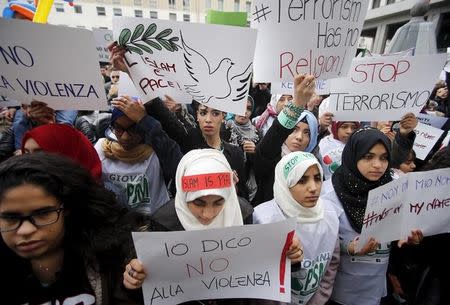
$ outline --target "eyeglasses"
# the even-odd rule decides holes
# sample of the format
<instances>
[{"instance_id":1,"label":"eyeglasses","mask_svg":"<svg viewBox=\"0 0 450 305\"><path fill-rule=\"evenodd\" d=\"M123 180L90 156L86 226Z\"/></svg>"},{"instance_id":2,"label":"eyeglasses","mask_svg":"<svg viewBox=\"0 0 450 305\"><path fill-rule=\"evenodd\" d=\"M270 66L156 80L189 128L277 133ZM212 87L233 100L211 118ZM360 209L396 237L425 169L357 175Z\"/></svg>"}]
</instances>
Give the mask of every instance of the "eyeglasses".
<instances>
[{"instance_id":1,"label":"eyeglasses","mask_svg":"<svg viewBox=\"0 0 450 305\"><path fill-rule=\"evenodd\" d=\"M127 128L117 125L111 125L111 129L117 137L121 138L125 131L126 132L130 135L132 136L135 135L140 135L139 130L138 132L137 126L138 125L134 124Z\"/></svg>"},{"instance_id":2,"label":"eyeglasses","mask_svg":"<svg viewBox=\"0 0 450 305\"><path fill-rule=\"evenodd\" d=\"M62 205L60 208L50 209L41 211L33 212L27 216L17 215L8 215L0 214L0 232L5 232L14 231L18 229L23 223L26 220L33 224L37 228L46 226L55 223L59 220L60 214L64 209Z\"/></svg>"}]
</instances>

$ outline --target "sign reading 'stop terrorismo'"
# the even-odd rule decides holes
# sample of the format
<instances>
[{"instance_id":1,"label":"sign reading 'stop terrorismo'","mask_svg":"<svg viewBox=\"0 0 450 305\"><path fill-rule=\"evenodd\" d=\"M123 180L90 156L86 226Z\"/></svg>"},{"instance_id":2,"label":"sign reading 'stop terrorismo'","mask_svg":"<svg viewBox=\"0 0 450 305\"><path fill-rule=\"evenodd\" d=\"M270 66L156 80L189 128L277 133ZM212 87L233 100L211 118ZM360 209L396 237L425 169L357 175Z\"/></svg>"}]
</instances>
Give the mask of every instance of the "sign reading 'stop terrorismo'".
<instances>
[{"instance_id":1,"label":"sign reading 'stop terrorismo'","mask_svg":"<svg viewBox=\"0 0 450 305\"><path fill-rule=\"evenodd\" d=\"M327 110L334 114L334 118L339 121L375 121L400 120L402 116L409 112L418 114L428 100L437 77L445 61L446 54L434 54L436 55L398 56L384 56L357 58L353 60L350 72L348 77L330 80L330 102Z\"/></svg>"},{"instance_id":2,"label":"sign reading 'stop terrorismo'","mask_svg":"<svg viewBox=\"0 0 450 305\"><path fill-rule=\"evenodd\" d=\"M146 305L171 305L193 300L241 298L252 298L276 300L289 303L291 299L290 260L286 258L286 253L290 246L295 232L295 219L292 218L278 223L259 225L249 225L219 229L177 232L158 232L132 233L135 246L139 260L143 263L148 273L143 285L144 301Z\"/></svg>"},{"instance_id":3,"label":"sign reading 'stop terrorismo'","mask_svg":"<svg viewBox=\"0 0 450 305\"><path fill-rule=\"evenodd\" d=\"M252 73L252 65L256 40L256 30L239 27L185 23L149 19L120 17L113 19L114 35L120 45L128 49L125 56L127 65L134 83L143 100L147 101L158 96L168 95L178 102L183 103L190 103L194 100L213 108L241 115L245 114L246 104Z\"/></svg>"},{"instance_id":4,"label":"sign reading 'stop terrorismo'","mask_svg":"<svg viewBox=\"0 0 450 305\"><path fill-rule=\"evenodd\" d=\"M107 110L107 105L104 87L101 76L92 32L87 30L33 23L20 20L6 20L0 18L0 94L21 103L29 103L34 100L44 102L56 110L70 109L85 110Z\"/></svg>"},{"instance_id":5,"label":"sign reading 'stop terrorismo'","mask_svg":"<svg viewBox=\"0 0 450 305\"><path fill-rule=\"evenodd\" d=\"M251 27L258 29L258 34L254 65L254 81L259 82L272 82L291 81L295 75L305 73L312 74L318 79L325 79L346 76L356 49L368 6L369 0L291 0L287 1L261 0L253 0L250 13Z\"/></svg>"}]
</instances>

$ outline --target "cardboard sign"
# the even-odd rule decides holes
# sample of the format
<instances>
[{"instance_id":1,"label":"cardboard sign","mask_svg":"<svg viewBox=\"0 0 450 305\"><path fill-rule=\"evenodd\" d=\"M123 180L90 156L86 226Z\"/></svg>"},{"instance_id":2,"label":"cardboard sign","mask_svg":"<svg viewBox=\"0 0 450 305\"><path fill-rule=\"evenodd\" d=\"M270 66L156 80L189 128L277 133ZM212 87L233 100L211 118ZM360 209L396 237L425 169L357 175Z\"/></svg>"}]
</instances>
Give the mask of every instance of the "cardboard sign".
<instances>
[{"instance_id":1,"label":"cardboard sign","mask_svg":"<svg viewBox=\"0 0 450 305\"><path fill-rule=\"evenodd\" d=\"M418 113L417 117L420 123L422 123L426 125L432 126L440 129L447 122L448 118L444 117L434 116L436 115L430 115L422 113Z\"/></svg>"},{"instance_id":2,"label":"cardboard sign","mask_svg":"<svg viewBox=\"0 0 450 305\"><path fill-rule=\"evenodd\" d=\"M21 103L29 103L34 100L47 103L50 107L56 110L72 109L81 110L107 110L107 105L104 87L95 50L93 34L88 30L57 26L39 24L17 20L6 20L0 18L0 94Z\"/></svg>"},{"instance_id":3,"label":"cardboard sign","mask_svg":"<svg viewBox=\"0 0 450 305\"><path fill-rule=\"evenodd\" d=\"M212 108L244 116L252 71L252 64L256 39L256 30L238 27L189 23L183 23L150 19L120 17L113 19L114 36L122 46L126 47L129 51L125 56L131 77L144 102L159 96L169 95L179 103L191 103L193 99Z\"/></svg>"},{"instance_id":4,"label":"cardboard sign","mask_svg":"<svg viewBox=\"0 0 450 305\"><path fill-rule=\"evenodd\" d=\"M293 95L294 93L294 83L292 82L274 82L276 83L271 83L271 92L274 94L288 94ZM321 80L319 79L315 81L316 87L314 92L318 95L328 95L330 92L329 82L325 81L327 80Z\"/></svg>"},{"instance_id":5,"label":"cardboard sign","mask_svg":"<svg viewBox=\"0 0 450 305\"><path fill-rule=\"evenodd\" d=\"M119 84L118 96L119 96L141 97L138 91L134 85L129 75L123 72L120 72L119 81L118 86Z\"/></svg>"},{"instance_id":6,"label":"cardboard sign","mask_svg":"<svg viewBox=\"0 0 450 305\"><path fill-rule=\"evenodd\" d=\"M109 52L107 47L113 42L114 42L113 34L112 30L104 29L92 29L93 32L96 44L96 48L98 55L98 61L101 62L109 62Z\"/></svg>"},{"instance_id":7,"label":"cardboard sign","mask_svg":"<svg viewBox=\"0 0 450 305\"><path fill-rule=\"evenodd\" d=\"M285 257L295 231L295 218L278 223L259 225L249 225L219 229L178 232L160 232L132 233L135 246L139 260L143 263L148 273L147 277L143 284L144 301L146 305L171 305L193 300L239 298L254 298L276 300L284 302L290 302L290 260Z\"/></svg>"},{"instance_id":8,"label":"cardboard sign","mask_svg":"<svg viewBox=\"0 0 450 305\"><path fill-rule=\"evenodd\" d=\"M324 0L308 1L288 1L254 0L250 14L252 28L258 29L258 34L254 65L254 82L272 82L291 81L295 75L305 73L312 74L319 79L325 79L346 76L356 51L359 38L368 7L369 0L349 1L328 1Z\"/></svg>"},{"instance_id":9,"label":"cardboard sign","mask_svg":"<svg viewBox=\"0 0 450 305\"><path fill-rule=\"evenodd\" d=\"M391 182L369 192L368 201L364 218L362 230L358 245L360 248L368 241L370 237L374 237L380 243L402 239L406 239L412 230L421 229L425 237L428 236L443 233L450 232L450 168L446 168L425 172L409 173Z\"/></svg>"},{"instance_id":10,"label":"cardboard sign","mask_svg":"<svg viewBox=\"0 0 450 305\"><path fill-rule=\"evenodd\" d=\"M339 121L387 121L400 120L403 115L409 112L418 114L426 103L434 86L435 80L445 61L446 54L436 54L434 55L410 56L390 56L355 58L352 63L351 69L348 77L330 80L330 102L328 111L334 113L334 118Z\"/></svg>"},{"instance_id":11,"label":"cardboard sign","mask_svg":"<svg viewBox=\"0 0 450 305\"><path fill-rule=\"evenodd\" d=\"M444 131L440 129L422 123L418 123L418 124L415 130L416 136L413 147L414 152L416 153L416 157L421 160L425 160L429 153L441 136Z\"/></svg>"}]
</instances>

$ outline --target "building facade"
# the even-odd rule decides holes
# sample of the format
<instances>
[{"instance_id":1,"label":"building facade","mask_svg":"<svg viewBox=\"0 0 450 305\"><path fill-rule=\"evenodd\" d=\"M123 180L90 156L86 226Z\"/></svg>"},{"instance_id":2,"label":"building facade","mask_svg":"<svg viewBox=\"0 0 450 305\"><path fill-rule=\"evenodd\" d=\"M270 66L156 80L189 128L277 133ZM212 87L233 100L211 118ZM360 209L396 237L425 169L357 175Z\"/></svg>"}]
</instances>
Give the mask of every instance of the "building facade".
<instances>
[{"instance_id":1,"label":"building facade","mask_svg":"<svg viewBox=\"0 0 450 305\"><path fill-rule=\"evenodd\" d=\"M410 10L417 0L370 0L368 12L364 24L359 44L359 48L366 48L375 53L384 53L395 33L397 29L408 22L410 18ZM437 46L439 50L444 50L450 47L450 0L430 0L430 9L426 17L427 21L433 22L436 28Z\"/></svg>"}]
</instances>

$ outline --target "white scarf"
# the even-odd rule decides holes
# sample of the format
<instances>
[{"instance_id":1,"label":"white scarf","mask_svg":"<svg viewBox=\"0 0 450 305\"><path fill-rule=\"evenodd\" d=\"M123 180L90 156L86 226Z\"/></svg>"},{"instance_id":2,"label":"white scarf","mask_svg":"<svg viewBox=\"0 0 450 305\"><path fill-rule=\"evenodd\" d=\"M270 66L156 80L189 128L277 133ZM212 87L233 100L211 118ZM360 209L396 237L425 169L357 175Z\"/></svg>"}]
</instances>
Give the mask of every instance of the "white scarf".
<instances>
[{"instance_id":1,"label":"white scarf","mask_svg":"<svg viewBox=\"0 0 450 305\"><path fill-rule=\"evenodd\" d=\"M292 197L289 189L295 185L302 177L309 167L316 165L319 169L322 180L323 176L323 171L317 159L312 154L304 152L293 152L283 157L277 164L275 169L274 196L275 201L287 217L295 217L298 223L313 223L321 220L324 216L323 206L319 197L319 199L314 207L309 208L305 208Z\"/></svg>"},{"instance_id":2,"label":"white scarf","mask_svg":"<svg viewBox=\"0 0 450 305\"><path fill-rule=\"evenodd\" d=\"M232 179L233 175L231 167L222 153L214 149L197 149L189 152L182 158L178 166L176 174L176 186L175 207L177 215L185 231L196 230L218 228L243 225L243 220L239 203L235 188ZM225 202L221 211L209 225L202 225L190 211L187 205L187 202L206 195L218 195L224 198ZM231 187L227 188L207 189L200 190L193 192L183 192L182 185L182 180L183 176L199 175L211 173L222 173L225 172L230 173L231 181Z\"/></svg>"}]
</instances>

